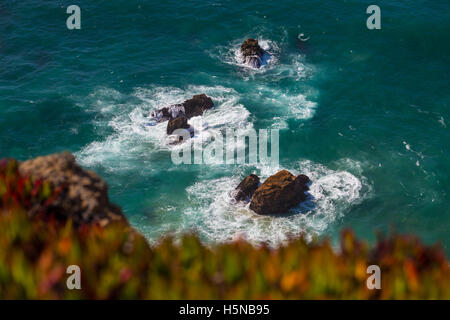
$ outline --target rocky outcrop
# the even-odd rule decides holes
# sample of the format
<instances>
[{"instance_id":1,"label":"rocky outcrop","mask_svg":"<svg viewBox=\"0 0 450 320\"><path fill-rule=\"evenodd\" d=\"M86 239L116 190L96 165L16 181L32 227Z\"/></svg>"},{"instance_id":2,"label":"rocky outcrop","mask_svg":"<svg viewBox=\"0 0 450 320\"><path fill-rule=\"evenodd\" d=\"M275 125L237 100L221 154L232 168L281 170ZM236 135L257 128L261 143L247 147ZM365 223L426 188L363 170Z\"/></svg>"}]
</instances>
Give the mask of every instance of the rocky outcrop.
<instances>
[{"instance_id":1,"label":"rocky outcrop","mask_svg":"<svg viewBox=\"0 0 450 320\"><path fill-rule=\"evenodd\" d=\"M254 68L260 68L262 64L262 59L265 52L259 45L258 40L250 38L249 37L241 46L241 53L243 57L244 63Z\"/></svg>"},{"instance_id":2,"label":"rocky outcrop","mask_svg":"<svg viewBox=\"0 0 450 320\"><path fill-rule=\"evenodd\" d=\"M172 134L175 130L180 129L189 129L190 127L189 123L188 125L188 120L186 116L182 116L172 119L168 122L167 129L167 134Z\"/></svg>"},{"instance_id":3,"label":"rocky outcrop","mask_svg":"<svg viewBox=\"0 0 450 320\"><path fill-rule=\"evenodd\" d=\"M205 94L201 94L197 95L194 95L192 99L187 100L181 104L177 104L154 111L151 113L151 117L157 120L158 122L169 121L178 117L184 116L188 119L193 117L202 115L206 110L211 109L214 105L212 99Z\"/></svg>"},{"instance_id":4,"label":"rocky outcrop","mask_svg":"<svg viewBox=\"0 0 450 320\"><path fill-rule=\"evenodd\" d=\"M249 176L245 177L237 187L234 192L234 198L238 201L245 201L251 199L252 196L255 191L258 187L260 183L260 181L259 177L254 174L250 174Z\"/></svg>"},{"instance_id":5,"label":"rocky outcrop","mask_svg":"<svg viewBox=\"0 0 450 320\"><path fill-rule=\"evenodd\" d=\"M109 201L108 192L108 188L106 182L93 172L84 169L76 163L74 156L69 153L64 153L40 157L30 160L24 162L19 165L19 170L21 174L31 176L35 179L42 179L51 183L53 188L61 190L56 198L52 203L51 210L55 215L56 219L62 221L72 220L75 226L79 226L83 224L97 224L104 226L114 221L119 221L127 223L125 218L120 208Z\"/></svg>"},{"instance_id":6,"label":"rocky outcrop","mask_svg":"<svg viewBox=\"0 0 450 320\"><path fill-rule=\"evenodd\" d=\"M183 104L175 104L177 105L172 105L168 107L165 107L159 110L154 111L151 113L151 117L153 117L157 122L161 122L168 121L172 119L176 118L182 115L184 115L185 112Z\"/></svg>"},{"instance_id":7,"label":"rocky outcrop","mask_svg":"<svg viewBox=\"0 0 450 320\"><path fill-rule=\"evenodd\" d=\"M194 95L192 99L187 100L183 103L185 115L189 119L192 117L203 115L204 111L211 109L214 105L212 99L205 94L202 94L198 95Z\"/></svg>"},{"instance_id":8,"label":"rocky outcrop","mask_svg":"<svg viewBox=\"0 0 450 320\"><path fill-rule=\"evenodd\" d=\"M307 185L310 180L306 175L300 175L296 177L286 170L283 170L268 178L254 193L249 208L259 214L265 215L266 214L282 213L286 212L290 209L306 199L305 193L308 189Z\"/></svg>"},{"instance_id":9,"label":"rocky outcrop","mask_svg":"<svg viewBox=\"0 0 450 320\"><path fill-rule=\"evenodd\" d=\"M176 129L188 129L190 137L194 137L194 129L187 122L190 118L203 115L204 111L211 109L214 105L212 99L205 94L201 94L197 95L194 95L192 99L187 100L181 104L172 105L152 112L150 116L158 122L168 121L166 132L169 136L169 144L176 144L186 139L179 135L170 136Z\"/></svg>"}]
</instances>

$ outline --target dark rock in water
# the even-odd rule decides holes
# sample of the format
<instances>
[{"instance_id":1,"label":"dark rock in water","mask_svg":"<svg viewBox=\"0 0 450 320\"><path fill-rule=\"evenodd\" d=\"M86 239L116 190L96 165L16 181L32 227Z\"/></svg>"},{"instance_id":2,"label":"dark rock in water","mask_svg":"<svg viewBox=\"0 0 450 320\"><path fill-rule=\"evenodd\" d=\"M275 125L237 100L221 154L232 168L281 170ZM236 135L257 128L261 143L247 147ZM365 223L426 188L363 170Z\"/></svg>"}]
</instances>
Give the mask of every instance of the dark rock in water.
<instances>
[{"instance_id":1,"label":"dark rock in water","mask_svg":"<svg viewBox=\"0 0 450 320\"><path fill-rule=\"evenodd\" d=\"M296 177L296 183L297 183L305 187L305 190L303 191L307 191L309 189L307 185L310 181L310 178L307 176L303 174L301 174Z\"/></svg>"},{"instance_id":2,"label":"dark rock in water","mask_svg":"<svg viewBox=\"0 0 450 320\"><path fill-rule=\"evenodd\" d=\"M171 145L175 145L188 140L188 139L193 137L194 135L194 130L190 125L188 129L182 129L187 131L182 134L173 134L168 136L168 144Z\"/></svg>"},{"instance_id":3,"label":"dark rock in water","mask_svg":"<svg viewBox=\"0 0 450 320\"><path fill-rule=\"evenodd\" d=\"M185 116L189 119L192 117L199 116L203 114L205 110L211 109L214 105L212 99L205 94L202 94L198 95L194 95L192 99L186 100L183 104Z\"/></svg>"},{"instance_id":4,"label":"dark rock in water","mask_svg":"<svg viewBox=\"0 0 450 320\"><path fill-rule=\"evenodd\" d=\"M157 122L169 121L166 130L168 135L172 135L173 132L178 129L185 129L189 131L187 136L194 137L194 130L187 122L190 118L201 115L208 109L212 108L214 105L212 99L205 94L201 94L199 95L194 95L192 99L187 100L181 104L172 105L152 112L151 115ZM169 144L176 144L188 138L184 135L175 135L169 137Z\"/></svg>"},{"instance_id":5,"label":"dark rock in water","mask_svg":"<svg viewBox=\"0 0 450 320\"><path fill-rule=\"evenodd\" d=\"M262 63L262 58L265 52L258 44L258 40L252 39L251 38L244 41L244 42L241 46L241 52L243 56L244 60L244 63L254 68L260 68Z\"/></svg>"},{"instance_id":6,"label":"dark rock in water","mask_svg":"<svg viewBox=\"0 0 450 320\"><path fill-rule=\"evenodd\" d=\"M21 174L31 176L35 179L41 179L50 182L54 189L61 188L61 191L52 203L50 211L54 213L57 220L64 222L71 219L76 227L85 224L97 224L104 226L115 221L120 221L128 224L120 208L109 201L108 192L108 188L106 182L93 172L84 169L76 163L74 156L69 153L63 153L40 157L20 163L19 169Z\"/></svg>"},{"instance_id":7,"label":"dark rock in water","mask_svg":"<svg viewBox=\"0 0 450 320\"><path fill-rule=\"evenodd\" d=\"M244 201L250 199L253 194L258 187L260 182L260 181L259 177L254 174L250 174L249 176L245 177L237 187L235 190L234 198L238 201Z\"/></svg>"},{"instance_id":8,"label":"dark rock in water","mask_svg":"<svg viewBox=\"0 0 450 320\"><path fill-rule=\"evenodd\" d=\"M212 99L205 94L198 95L194 95L192 99L187 100L181 104L177 104L157 110L152 112L151 115L157 122L162 122L177 118L181 116L186 116L188 120L193 117L202 115L204 111L213 107L214 105Z\"/></svg>"},{"instance_id":9,"label":"dark rock in water","mask_svg":"<svg viewBox=\"0 0 450 320\"><path fill-rule=\"evenodd\" d=\"M188 121L187 117L183 115L184 116L180 116L169 121L167 127L167 134L172 134L175 130L180 129L188 129L191 127L190 126L187 121Z\"/></svg>"},{"instance_id":10,"label":"dark rock in water","mask_svg":"<svg viewBox=\"0 0 450 320\"><path fill-rule=\"evenodd\" d=\"M241 46L241 51L244 56L261 56L264 54L264 50L259 46L258 40L250 38L249 37Z\"/></svg>"},{"instance_id":11,"label":"dark rock in water","mask_svg":"<svg viewBox=\"0 0 450 320\"><path fill-rule=\"evenodd\" d=\"M296 177L286 170L283 170L268 178L254 193L249 208L259 214L265 214L284 213L306 199L305 193L308 189L309 178L303 174Z\"/></svg>"},{"instance_id":12,"label":"dark rock in water","mask_svg":"<svg viewBox=\"0 0 450 320\"><path fill-rule=\"evenodd\" d=\"M187 117L183 115L183 116L178 117L173 119L168 122L167 129L167 133L169 136L169 144L177 144L194 136L194 128L189 125L187 121ZM174 132L179 129L183 129L187 131L183 132L177 132L177 134L174 134Z\"/></svg>"}]
</instances>

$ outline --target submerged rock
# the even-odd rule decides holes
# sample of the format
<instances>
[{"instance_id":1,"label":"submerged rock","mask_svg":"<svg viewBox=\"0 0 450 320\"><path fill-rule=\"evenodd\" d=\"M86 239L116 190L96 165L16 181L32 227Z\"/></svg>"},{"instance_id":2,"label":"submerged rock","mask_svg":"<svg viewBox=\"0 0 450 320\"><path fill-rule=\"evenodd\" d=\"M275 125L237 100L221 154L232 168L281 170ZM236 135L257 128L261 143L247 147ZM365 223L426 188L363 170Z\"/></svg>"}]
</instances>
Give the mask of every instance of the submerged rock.
<instances>
[{"instance_id":1,"label":"submerged rock","mask_svg":"<svg viewBox=\"0 0 450 320\"><path fill-rule=\"evenodd\" d=\"M254 193L249 208L259 214L266 214L283 213L294 207L306 199L305 191L309 190L307 184L310 180L306 175L300 175L296 177L286 170L283 170L268 178Z\"/></svg>"},{"instance_id":2,"label":"submerged rock","mask_svg":"<svg viewBox=\"0 0 450 320\"><path fill-rule=\"evenodd\" d=\"M234 198L238 201L245 201L250 199L257 188L258 188L260 181L259 177L254 174L250 174L249 176L245 177L237 187L235 190L234 194Z\"/></svg>"},{"instance_id":3,"label":"submerged rock","mask_svg":"<svg viewBox=\"0 0 450 320\"><path fill-rule=\"evenodd\" d=\"M35 158L24 162L19 165L20 174L31 176L36 179L42 178L44 180L50 182L54 189L61 188L61 191L51 205L51 211L55 213L55 218L61 221L66 221L71 218L75 226L86 224L98 223L99 225L104 226L114 221L127 222L120 208L109 201L108 190L106 182L93 172L85 170L77 164L73 155L66 152L67 153L57 154Z\"/></svg>"},{"instance_id":4,"label":"submerged rock","mask_svg":"<svg viewBox=\"0 0 450 320\"><path fill-rule=\"evenodd\" d=\"M259 45L258 40L250 38L249 37L241 46L241 53L243 57L244 61L244 63L254 68L260 68L262 63L262 58L265 52Z\"/></svg>"}]
</instances>

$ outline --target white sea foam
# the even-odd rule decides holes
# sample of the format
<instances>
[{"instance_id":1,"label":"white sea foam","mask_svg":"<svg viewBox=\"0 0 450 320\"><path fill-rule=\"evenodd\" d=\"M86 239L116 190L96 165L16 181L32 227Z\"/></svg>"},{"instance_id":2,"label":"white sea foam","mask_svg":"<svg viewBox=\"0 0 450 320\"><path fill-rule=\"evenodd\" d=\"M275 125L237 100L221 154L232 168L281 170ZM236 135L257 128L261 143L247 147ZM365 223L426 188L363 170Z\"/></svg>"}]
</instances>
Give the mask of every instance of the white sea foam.
<instances>
[{"instance_id":1,"label":"white sea foam","mask_svg":"<svg viewBox=\"0 0 450 320\"><path fill-rule=\"evenodd\" d=\"M270 40L264 39L259 39L259 44L265 52L262 58L262 63L260 68L256 68L252 67L245 63L240 48L241 44L246 40L244 39L240 39L235 41L225 48L221 47L219 49L219 55L216 56L222 60L222 61L229 64L236 65L240 67L250 69L254 71L263 71L268 68L269 68L277 63L280 50L276 42Z\"/></svg>"},{"instance_id":2,"label":"white sea foam","mask_svg":"<svg viewBox=\"0 0 450 320\"><path fill-rule=\"evenodd\" d=\"M271 116L269 122L266 126L275 129L288 129L288 120L292 119L301 120L307 120L313 118L318 104L312 100L304 93L295 93L267 85L259 85L251 92L247 94L258 107L258 111ZM312 96L318 95L317 93L307 92Z\"/></svg>"},{"instance_id":3,"label":"white sea foam","mask_svg":"<svg viewBox=\"0 0 450 320\"><path fill-rule=\"evenodd\" d=\"M247 37L237 39L225 46L220 46L214 49L210 54L213 58L228 64L237 66L244 73L240 73L245 81L256 76L262 78L264 84L257 84L256 88L246 93L246 97L250 98L258 106L258 110L267 110L267 114L273 114L271 123L267 124L267 128L278 129L288 129L288 119L302 119L304 120L313 118L317 103L310 99L317 97L317 92L302 82L295 88L283 89L276 85L270 85L285 79L296 81L311 77L314 72L313 66L307 64L305 60L305 56L301 54L293 54L283 56L283 61L280 60L281 54L280 46L285 46L284 40L287 36L285 31L279 43L260 36L256 37L263 48L271 53L271 60L263 67L259 69L254 69L243 64L240 49L241 44Z\"/></svg>"},{"instance_id":4,"label":"white sea foam","mask_svg":"<svg viewBox=\"0 0 450 320\"><path fill-rule=\"evenodd\" d=\"M145 88L136 88L133 93L127 95L108 88L99 88L77 104L94 114L93 121L99 134L102 138L87 145L76 154L79 161L86 166L102 165L106 170L114 171L132 169L136 162L143 161L151 162L159 151L172 151L185 145L170 145L166 133L167 122L157 123L149 116L151 112L165 106L182 102L196 94L203 92L212 97L215 104L214 108L206 111L203 116L191 118L188 123L194 127L195 137L186 143L207 141L227 129L234 130L235 135L244 136L254 129L250 119L250 112L239 102L240 94L233 89L221 86L190 86L184 89L169 87L150 86ZM310 119L314 114L316 103L309 100L302 94L290 94L279 89L261 85L254 91L246 95L251 97L258 105L259 109L264 108L275 115L267 127L274 129L287 129L287 120L292 118L297 119ZM193 143L194 147L201 147L202 143Z\"/></svg>"},{"instance_id":5,"label":"white sea foam","mask_svg":"<svg viewBox=\"0 0 450 320\"><path fill-rule=\"evenodd\" d=\"M308 200L292 210L287 215L260 216L251 211L248 204L237 203L231 198L230 193L237 185L244 176L236 174L231 177L225 177L211 180L207 178L196 183L187 189L192 206L185 211L185 228L193 228L204 237L210 241L219 242L231 241L237 238L243 238L255 244L264 242L274 246L280 245L291 236L304 235L308 238L322 234L330 224L343 215L350 207L363 199L368 191L363 189L364 177L359 178L347 171L332 170L311 161L302 161L294 168L288 170L295 174L303 173L308 175L312 181L308 195ZM269 176L281 169L267 166L254 167L256 173L264 180Z\"/></svg>"},{"instance_id":6,"label":"white sea foam","mask_svg":"<svg viewBox=\"0 0 450 320\"><path fill-rule=\"evenodd\" d=\"M418 152L412 149L410 145L405 141L403 141L403 143L405 147L406 150L411 152L415 154L422 159L424 159L424 155L420 152Z\"/></svg>"},{"instance_id":7,"label":"white sea foam","mask_svg":"<svg viewBox=\"0 0 450 320\"><path fill-rule=\"evenodd\" d=\"M256 101L260 100L264 104L270 106L279 116L281 118L309 119L313 117L317 104L316 102L311 101L303 94L288 93L280 89L272 88L269 86L262 85L257 87L253 95Z\"/></svg>"},{"instance_id":8,"label":"white sea foam","mask_svg":"<svg viewBox=\"0 0 450 320\"><path fill-rule=\"evenodd\" d=\"M313 74L314 70L313 66L307 64L305 60L305 56L301 54L294 54L286 57L287 63L280 63L273 68L269 74L267 74L265 79L277 82L284 79L290 79L295 81L299 81L311 77Z\"/></svg>"},{"instance_id":9,"label":"white sea foam","mask_svg":"<svg viewBox=\"0 0 450 320\"><path fill-rule=\"evenodd\" d=\"M169 150L181 147L169 145L166 133L167 122L157 123L149 117L151 111L156 110L162 107L181 102L199 93L205 93L212 98L215 104L214 108L206 111L203 116L191 118L189 122L195 129L195 138L203 141L221 130L228 129L234 130L237 135L244 134L254 127L248 118L250 114L239 101L239 96L235 90L220 86L209 87L205 86L190 86L185 89L170 87L158 87L154 86L146 88L137 88L131 95L125 96L114 90L102 88L95 91L88 99L88 110L100 113L101 117L96 120L96 125L106 127L112 132L102 140L92 142L75 155L82 164L89 166L100 164L110 170L118 170L128 168L134 160L139 159L151 160L158 151Z\"/></svg>"},{"instance_id":10,"label":"white sea foam","mask_svg":"<svg viewBox=\"0 0 450 320\"><path fill-rule=\"evenodd\" d=\"M185 88L150 86L137 88L129 95L107 88L99 88L78 103L83 108L92 113L98 134L101 138L87 145L76 154L78 161L88 167L100 165L107 170L123 172L129 170L136 170L145 175L145 170L160 170L161 162L170 163L170 156L167 152L182 146L168 144L166 132L167 122L157 123L148 116L152 111L181 102L199 93L205 93L213 99L216 108L206 111L203 116L191 118L188 123L195 128L194 140L203 141L213 136L220 130L233 129L236 135L244 135L253 129L249 111L240 103L240 93L231 88L223 86L189 86ZM168 224L141 230L150 237L162 231L172 231L181 233L194 229L209 240L223 242L243 237L254 243L267 242L276 246L292 235L305 234L309 237L323 233L329 225L364 197L362 176L353 174L347 169L335 171L309 161L304 161L288 169L294 174L305 173L313 180L308 200L284 216L259 216L249 210L248 205L233 202L229 195L246 173L250 166L229 167L219 170L209 168L201 171L200 179L187 189L188 203L179 204L183 223ZM245 97L257 104L258 111L267 112L272 117L267 127L285 129L289 119L311 119L314 115L317 104L309 99L316 93L306 92L300 86L293 90L284 90L269 84L285 79L297 81L310 76L314 69L306 64L302 55L284 56L281 63L281 44L262 38L259 44L272 55L264 66L256 70L243 65L239 57L239 46L246 39L240 39L225 47L221 47L213 55L226 63L240 67L245 81L254 76L262 77L265 85L258 84L253 91L245 93ZM263 180L281 169L261 165L252 168ZM217 179L218 172L229 176Z\"/></svg>"}]
</instances>

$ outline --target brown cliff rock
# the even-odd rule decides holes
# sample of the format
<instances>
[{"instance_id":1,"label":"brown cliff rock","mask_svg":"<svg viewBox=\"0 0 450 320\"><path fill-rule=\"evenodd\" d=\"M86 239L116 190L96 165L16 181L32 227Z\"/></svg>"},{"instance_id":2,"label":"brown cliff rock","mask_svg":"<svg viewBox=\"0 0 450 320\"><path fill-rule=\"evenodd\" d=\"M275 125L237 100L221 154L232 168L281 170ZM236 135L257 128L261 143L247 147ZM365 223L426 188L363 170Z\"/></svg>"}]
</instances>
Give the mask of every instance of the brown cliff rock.
<instances>
[{"instance_id":1,"label":"brown cliff rock","mask_svg":"<svg viewBox=\"0 0 450 320\"><path fill-rule=\"evenodd\" d=\"M108 189L106 182L93 172L84 169L76 163L74 156L66 152L60 154L56 154L40 157L23 162L19 166L20 174L32 176L35 180L41 178L51 183L54 188L61 188L61 191L55 200L52 204L52 210L55 214L55 218L61 221L72 219L75 226L79 226L86 223L90 224L97 223L103 227L113 221L127 222L119 207L109 202Z\"/></svg>"}]
</instances>

